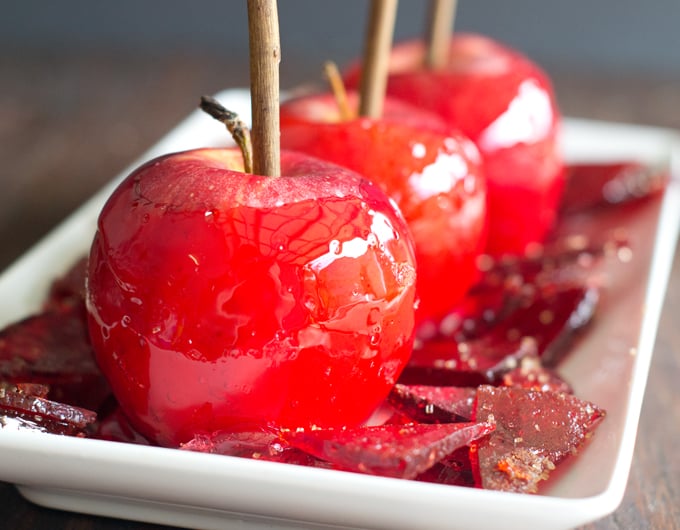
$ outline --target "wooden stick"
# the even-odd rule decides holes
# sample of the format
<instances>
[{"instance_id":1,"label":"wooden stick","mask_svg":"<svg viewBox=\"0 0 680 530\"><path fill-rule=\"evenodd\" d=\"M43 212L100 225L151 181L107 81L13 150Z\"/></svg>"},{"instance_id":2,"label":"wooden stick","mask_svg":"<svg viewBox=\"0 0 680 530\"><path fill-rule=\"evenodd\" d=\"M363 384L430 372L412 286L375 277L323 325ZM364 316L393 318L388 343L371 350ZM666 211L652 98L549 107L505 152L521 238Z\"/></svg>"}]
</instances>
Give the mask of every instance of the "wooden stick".
<instances>
[{"instance_id":1,"label":"wooden stick","mask_svg":"<svg viewBox=\"0 0 680 530\"><path fill-rule=\"evenodd\" d=\"M332 92L335 98L340 116L340 121L348 121L354 118L354 114L350 108L344 83L343 82L342 77L336 64L330 60L324 63L324 71Z\"/></svg>"},{"instance_id":2,"label":"wooden stick","mask_svg":"<svg viewBox=\"0 0 680 530\"><path fill-rule=\"evenodd\" d=\"M397 0L372 0L365 46L363 66L361 77L359 115L372 118L379 118L382 114L383 104L386 90L389 60L397 8Z\"/></svg>"},{"instance_id":3,"label":"wooden stick","mask_svg":"<svg viewBox=\"0 0 680 530\"><path fill-rule=\"evenodd\" d=\"M280 176L280 128L279 105L279 79L280 45L277 0L248 0L248 17L250 60L250 77L252 120L253 170L255 174L267 176Z\"/></svg>"},{"instance_id":4,"label":"wooden stick","mask_svg":"<svg viewBox=\"0 0 680 530\"><path fill-rule=\"evenodd\" d=\"M446 64L448 59L450 39L454 23L457 4L457 0L431 0L430 5L430 12L428 24L426 32L427 37L426 62L426 67L430 69L442 69Z\"/></svg>"}]
</instances>

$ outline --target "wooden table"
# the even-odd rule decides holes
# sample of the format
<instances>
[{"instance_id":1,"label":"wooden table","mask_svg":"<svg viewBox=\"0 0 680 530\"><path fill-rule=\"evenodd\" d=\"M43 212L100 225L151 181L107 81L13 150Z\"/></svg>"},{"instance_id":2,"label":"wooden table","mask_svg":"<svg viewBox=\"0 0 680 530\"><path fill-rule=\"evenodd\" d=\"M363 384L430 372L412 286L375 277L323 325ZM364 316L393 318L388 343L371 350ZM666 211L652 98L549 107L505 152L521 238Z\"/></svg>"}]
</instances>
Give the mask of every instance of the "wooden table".
<instances>
[{"instance_id":1,"label":"wooden table","mask_svg":"<svg viewBox=\"0 0 680 530\"><path fill-rule=\"evenodd\" d=\"M200 95L231 86L247 86L247 66L218 58L185 56L163 57L119 57L114 55L66 56L33 56L0 53L0 242L0 268L4 268L72 209L135 159L195 106ZM630 478L622 505L614 514L585 528L603 530L661 529L680 528L680 457L677 452L680 429L680 328L675 320L680 312L680 259L676 258L660 325ZM554 74L561 106L568 115L680 128L680 83L667 80L586 76L567 72ZM37 507L22 499L12 485L0 483L0 526L13 529L68 528L72 530L151 529L159 526L66 513ZM313 69L287 66L281 72L284 87L319 77Z\"/></svg>"}]
</instances>

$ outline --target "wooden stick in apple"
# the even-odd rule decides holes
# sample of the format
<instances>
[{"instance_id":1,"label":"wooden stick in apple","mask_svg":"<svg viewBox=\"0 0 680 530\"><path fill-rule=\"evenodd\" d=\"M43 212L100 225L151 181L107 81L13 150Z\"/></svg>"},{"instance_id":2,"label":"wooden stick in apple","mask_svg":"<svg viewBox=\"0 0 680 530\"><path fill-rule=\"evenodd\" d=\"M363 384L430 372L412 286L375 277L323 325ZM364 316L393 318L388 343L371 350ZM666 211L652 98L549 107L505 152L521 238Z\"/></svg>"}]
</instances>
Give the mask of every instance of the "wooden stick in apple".
<instances>
[{"instance_id":1,"label":"wooden stick in apple","mask_svg":"<svg viewBox=\"0 0 680 530\"><path fill-rule=\"evenodd\" d=\"M372 0L365 45L363 69L361 76L359 115L376 119L381 117L386 89L389 57L392 41L397 8L398 0Z\"/></svg>"},{"instance_id":2,"label":"wooden stick in apple","mask_svg":"<svg viewBox=\"0 0 680 530\"><path fill-rule=\"evenodd\" d=\"M250 53L250 78L252 121L253 163L253 173L265 176L280 176L279 76L280 50L280 43L277 4L276 0L248 0L249 47Z\"/></svg>"},{"instance_id":3,"label":"wooden stick in apple","mask_svg":"<svg viewBox=\"0 0 680 530\"><path fill-rule=\"evenodd\" d=\"M327 61L324 65L324 72L336 100L341 121L346 121L354 118L354 114L348 103L347 94L342 77L336 65L333 61Z\"/></svg>"},{"instance_id":4,"label":"wooden stick in apple","mask_svg":"<svg viewBox=\"0 0 680 530\"><path fill-rule=\"evenodd\" d=\"M427 69L440 69L444 67L447 61L449 50L450 37L454 23L457 4L457 0L431 0L429 17L426 32L426 41L427 47L425 60Z\"/></svg>"}]
</instances>

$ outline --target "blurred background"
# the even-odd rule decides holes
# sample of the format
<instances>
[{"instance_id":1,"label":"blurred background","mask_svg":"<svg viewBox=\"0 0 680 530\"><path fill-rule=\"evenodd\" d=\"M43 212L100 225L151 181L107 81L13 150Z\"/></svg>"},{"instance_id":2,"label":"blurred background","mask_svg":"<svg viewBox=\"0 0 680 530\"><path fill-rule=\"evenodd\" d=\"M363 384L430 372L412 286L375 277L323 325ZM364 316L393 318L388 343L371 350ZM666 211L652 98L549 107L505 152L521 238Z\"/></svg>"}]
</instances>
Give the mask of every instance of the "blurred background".
<instances>
[{"instance_id":1,"label":"blurred background","mask_svg":"<svg viewBox=\"0 0 680 530\"><path fill-rule=\"evenodd\" d=\"M248 84L246 0L118 0L114 2L67 0L52 2L0 0L0 181L3 191L0 200L0 267L4 266L94 191L133 160L196 106L198 95ZM678 40L679 0L612 0L557 2L538 0L459 0L456 30L485 33L522 51L540 63L553 78L564 114L680 128L680 56ZM284 88L321 80L321 64L329 58L343 65L362 52L368 0L279 0L282 49L281 81ZM401 0L397 22L396 39L420 36L426 22L427 2Z\"/></svg>"},{"instance_id":2,"label":"blurred background","mask_svg":"<svg viewBox=\"0 0 680 530\"><path fill-rule=\"evenodd\" d=\"M631 72L680 75L680 59L677 48L678 22L680 18L680 3L676 0L654 0L643 3L637 0L576 0L569 2L536 0L459 0L456 29L486 33L524 51L549 68L570 68L611 73ZM247 18L244 0L118 0L114 2L93 2L85 0L62 0L58 2L10 2L3 0L0 24L0 42L7 51L66 53L96 51L143 54L158 58L173 54L206 53L238 62L247 52ZM342 63L360 54L368 0L279 0L282 47L284 52L283 74L299 74L299 62L310 75L328 57ZM399 7L396 39L418 36L424 27L427 1L402 0ZM291 72L287 71L286 64L298 66Z\"/></svg>"}]
</instances>

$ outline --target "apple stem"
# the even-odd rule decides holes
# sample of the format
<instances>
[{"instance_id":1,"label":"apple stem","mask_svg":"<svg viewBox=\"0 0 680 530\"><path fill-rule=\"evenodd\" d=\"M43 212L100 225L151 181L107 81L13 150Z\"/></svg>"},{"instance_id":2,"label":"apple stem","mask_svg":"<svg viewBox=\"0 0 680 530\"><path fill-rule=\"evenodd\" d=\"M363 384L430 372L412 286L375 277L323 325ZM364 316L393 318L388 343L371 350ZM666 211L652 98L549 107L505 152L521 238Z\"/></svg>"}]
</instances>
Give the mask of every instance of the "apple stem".
<instances>
[{"instance_id":1,"label":"apple stem","mask_svg":"<svg viewBox=\"0 0 680 530\"><path fill-rule=\"evenodd\" d=\"M429 19L426 32L427 38L427 46L425 60L426 67L430 69L441 69L445 67L448 58L450 41L450 37L454 23L457 4L457 0L431 0L430 5Z\"/></svg>"},{"instance_id":2,"label":"apple stem","mask_svg":"<svg viewBox=\"0 0 680 530\"><path fill-rule=\"evenodd\" d=\"M372 0L371 5L364 54L364 64L361 76L359 115L376 119L381 117L386 90L390 51L393 37L397 8L397 0Z\"/></svg>"},{"instance_id":3,"label":"apple stem","mask_svg":"<svg viewBox=\"0 0 680 530\"><path fill-rule=\"evenodd\" d=\"M229 110L222 106L217 100L210 96L201 96L200 108L211 116L225 125L240 149L242 154L244 165L244 171L247 173L253 173L253 149L251 141L250 131L246 125L239 117L236 113Z\"/></svg>"},{"instance_id":4,"label":"apple stem","mask_svg":"<svg viewBox=\"0 0 680 530\"><path fill-rule=\"evenodd\" d=\"M327 61L324 65L324 70L326 77L329 82L331 89L336 101L340 115L341 121L350 121L354 116L354 114L350 108L348 101L346 89L337 65L331 61Z\"/></svg>"},{"instance_id":5,"label":"apple stem","mask_svg":"<svg viewBox=\"0 0 680 530\"><path fill-rule=\"evenodd\" d=\"M250 80L252 119L253 163L254 173L265 176L280 176L280 125L279 102L279 65L281 56L277 4L276 0L248 0L248 14L250 65Z\"/></svg>"}]
</instances>

